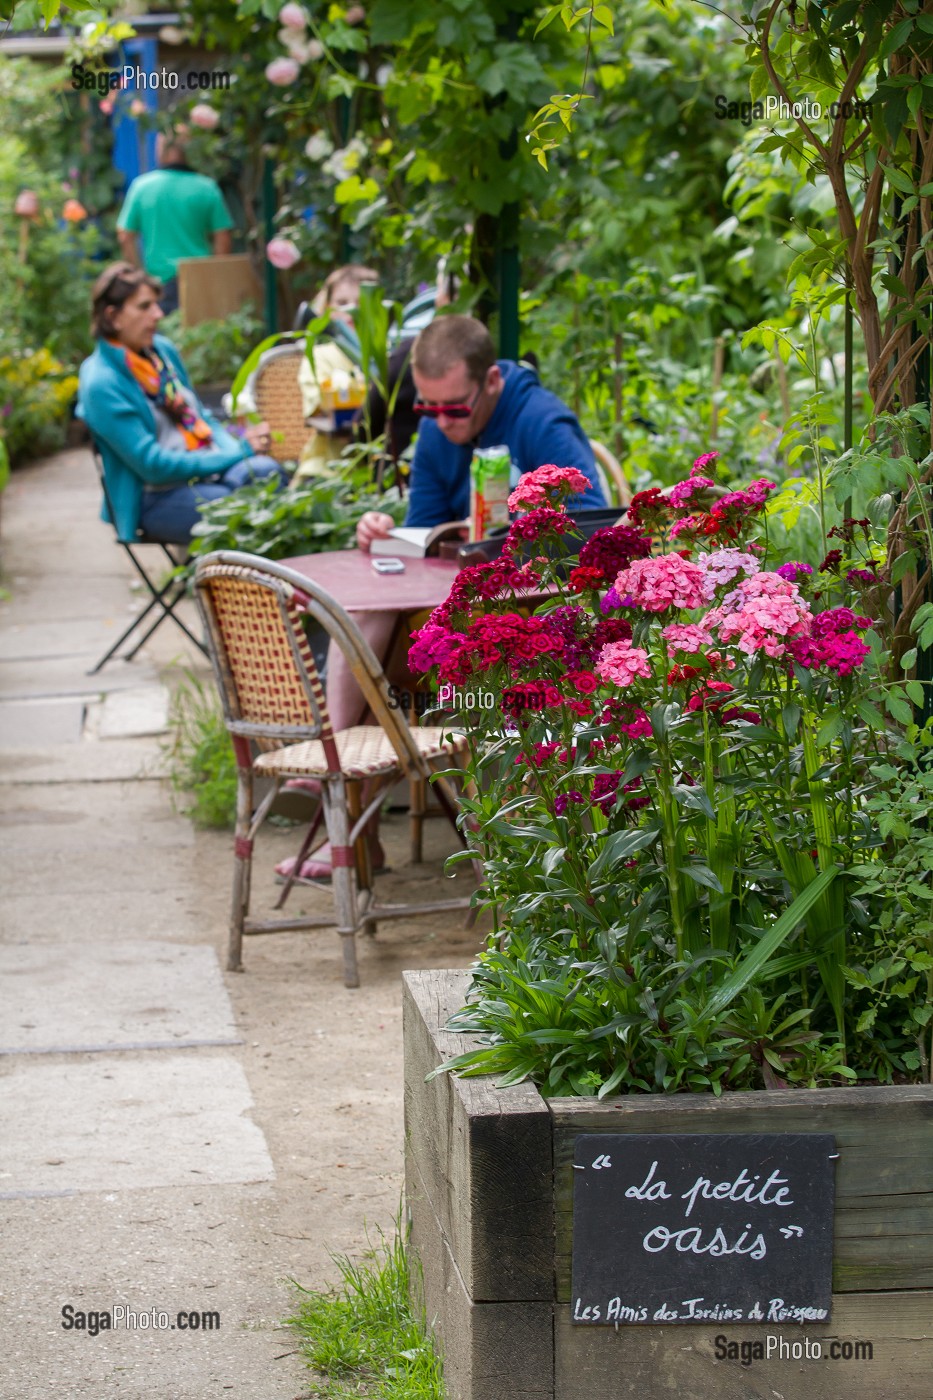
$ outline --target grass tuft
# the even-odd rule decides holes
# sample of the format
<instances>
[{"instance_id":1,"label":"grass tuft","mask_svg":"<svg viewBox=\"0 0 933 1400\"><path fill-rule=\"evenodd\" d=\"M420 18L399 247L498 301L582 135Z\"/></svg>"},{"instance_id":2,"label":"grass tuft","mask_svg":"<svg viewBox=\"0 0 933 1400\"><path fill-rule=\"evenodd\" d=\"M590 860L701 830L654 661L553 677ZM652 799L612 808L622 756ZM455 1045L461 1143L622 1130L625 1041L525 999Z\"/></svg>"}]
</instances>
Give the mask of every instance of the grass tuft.
<instances>
[{"instance_id":1,"label":"grass tuft","mask_svg":"<svg viewBox=\"0 0 933 1400\"><path fill-rule=\"evenodd\" d=\"M237 772L233 747L225 725L219 700L212 684L208 688L193 672L185 671L185 678L174 691L171 708L171 719L174 729L169 752L171 782L176 793L184 794L188 800L186 811L196 825L211 828L228 828L234 825L236 810Z\"/></svg>"},{"instance_id":2,"label":"grass tuft","mask_svg":"<svg viewBox=\"0 0 933 1400\"><path fill-rule=\"evenodd\" d=\"M410 1274L405 1242L398 1231L391 1241L381 1234L378 1248L369 1252L359 1264L344 1256L333 1256L343 1278L340 1288L323 1294L296 1286L300 1301L295 1315L287 1321L299 1333L303 1357L316 1374L315 1400L445 1400L441 1364L423 1316L414 1311L409 1294Z\"/></svg>"}]
</instances>

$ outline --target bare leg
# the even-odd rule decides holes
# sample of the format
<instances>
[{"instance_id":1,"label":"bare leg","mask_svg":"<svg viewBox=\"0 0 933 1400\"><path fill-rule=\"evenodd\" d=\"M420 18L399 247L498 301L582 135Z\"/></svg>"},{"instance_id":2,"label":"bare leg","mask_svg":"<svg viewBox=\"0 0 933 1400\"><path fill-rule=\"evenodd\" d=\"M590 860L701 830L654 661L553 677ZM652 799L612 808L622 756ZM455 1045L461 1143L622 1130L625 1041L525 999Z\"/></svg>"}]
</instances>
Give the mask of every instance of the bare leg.
<instances>
[{"instance_id":1,"label":"bare leg","mask_svg":"<svg viewBox=\"0 0 933 1400\"><path fill-rule=\"evenodd\" d=\"M366 706L365 699L342 653L335 644L331 643L328 654L326 690L328 708L333 728L337 732L361 723ZM354 621L378 658L383 657L392 635L396 621L395 613L365 613L354 615ZM384 864L384 855L378 837L379 819L378 811L367 827L371 864L378 869ZM316 866L330 864L330 851L328 842L314 853L306 865Z\"/></svg>"},{"instance_id":2,"label":"bare leg","mask_svg":"<svg viewBox=\"0 0 933 1400\"><path fill-rule=\"evenodd\" d=\"M326 689L328 707L334 731L340 731L360 723L365 709L365 700L341 651L332 643L329 650ZM395 613L372 613L354 614L354 620L365 639L379 658L383 657L392 635L396 620Z\"/></svg>"}]
</instances>

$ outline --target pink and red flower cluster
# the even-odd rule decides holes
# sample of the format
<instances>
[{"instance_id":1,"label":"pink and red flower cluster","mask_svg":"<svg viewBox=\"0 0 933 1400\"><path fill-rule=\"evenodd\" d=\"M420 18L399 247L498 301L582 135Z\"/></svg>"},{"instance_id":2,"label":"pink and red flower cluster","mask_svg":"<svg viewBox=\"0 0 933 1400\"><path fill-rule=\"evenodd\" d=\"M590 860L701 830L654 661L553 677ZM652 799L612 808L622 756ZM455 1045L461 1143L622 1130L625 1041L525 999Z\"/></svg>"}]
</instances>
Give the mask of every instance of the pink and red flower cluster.
<instances>
[{"instance_id":1,"label":"pink and red flower cluster","mask_svg":"<svg viewBox=\"0 0 933 1400\"><path fill-rule=\"evenodd\" d=\"M694 609L703 605L706 600L706 577L703 568L677 554L671 554L635 560L619 574L615 581L615 590L621 598L629 597L631 604L653 613L665 611L671 608Z\"/></svg>"},{"instance_id":2,"label":"pink and red flower cluster","mask_svg":"<svg viewBox=\"0 0 933 1400\"><path fill-rule=\"evenodd\" d=\"M789 651L799 664L809 669L826 669L840 676L847 676L860 666L871 649L858 635L856 629L864 630L872 625L872 619L858 615L846 607L836 607L814 616L809 636L792 642Z\"/></svg>"},{"instance_id":3,"label":"pink and red flower cluster","mask_svg":"<svg viewBox=\"0 0 933 1400\"><path fill-rule=\"evenodd\" d=\"M809 635L812 620L810 612L796 585L772 573L760 573L740 582L720 607L710 611L704 620L706 626L716 631L721 642L736 641L739 649L749 655L759 650L774 658L784 655L789 640Z\"/></svg>"},{"instance_id":4,"label":"pink and red flower cluster","mask_svg":"<svg viewBox=\"0 0 933 1400\"><path fill-rule=\"evenodd\" d=\"M533 471L524 474L508 499L508 510L512 512L548 505L557 497L584 493L591 485L584 474L576 468L546 464Z\"/></svg>"},{"instance_id":5,"label":"pink and red flower cluster","mask_svg":"<svg viewBox=\"0 0 933 1400\"><path fill-rule=\"evenodd\" d=\"M515 613L481 615L471 623L465 637L438 666L440 679L460 684L477 674L482 674L501 662L506 662L514 675L521 664L537 661L546 654L563 657L563 639L546 619L534 616L527 618Z\"/></svg>"},{"instance_id":6,"label":"pink and red flower cluster","mask_svg":"<svg viewBox=\"0 0 933 1400\"><path fill-rule=\"evenodd\" d=\"M652 674L648 653L642 648L634 647L629 639L604 645L595 664L596 671L601 678L616 685L624 687L630 686L637 677L650 678Z\"/></svg>"}]
</instances>

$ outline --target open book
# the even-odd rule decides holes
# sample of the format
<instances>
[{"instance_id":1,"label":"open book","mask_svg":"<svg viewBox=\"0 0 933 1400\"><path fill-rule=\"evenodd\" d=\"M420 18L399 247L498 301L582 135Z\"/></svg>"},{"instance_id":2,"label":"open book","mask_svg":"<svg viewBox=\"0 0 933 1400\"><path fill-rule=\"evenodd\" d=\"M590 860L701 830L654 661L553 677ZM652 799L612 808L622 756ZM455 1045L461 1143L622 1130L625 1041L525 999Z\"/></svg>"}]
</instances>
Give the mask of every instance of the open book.
<instances>
[{"instance_id":1,"label":"open book","mask_svg":"<svg viewBox=\"0 0 933 1400\"><path fill-rule=\"evenodd\" d=\"M377 538L370 544L370 554L377 556L423 557L436 552L436 546L443 540L459 537L468 527L468 521L448 522L431 527L396 527L390 531L386 538Z\"/></svg>"}]
</instances>

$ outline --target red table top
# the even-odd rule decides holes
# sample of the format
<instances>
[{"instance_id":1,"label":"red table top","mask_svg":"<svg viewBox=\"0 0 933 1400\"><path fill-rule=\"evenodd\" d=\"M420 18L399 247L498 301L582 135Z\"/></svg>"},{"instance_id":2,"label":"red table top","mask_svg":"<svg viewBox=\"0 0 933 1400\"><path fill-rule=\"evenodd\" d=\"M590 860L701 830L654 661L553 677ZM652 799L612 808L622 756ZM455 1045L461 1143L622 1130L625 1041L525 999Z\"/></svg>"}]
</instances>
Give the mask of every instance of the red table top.
<instances>
[{"instance_id":1,"label":"red table top","mask_svg":"<svg viewBox=\"0 0 933 1400\"><path fill-rule=\"evenodd\" d=\"M404 558L405 573L379 575L373 570L370 554L355 549L320 553L284 559L280 563L312 580L329 593L348 613L373 612L414 612L439 606L446 598L459 566L456 562L437 558Z\"/></svg>"}]
</instances>

